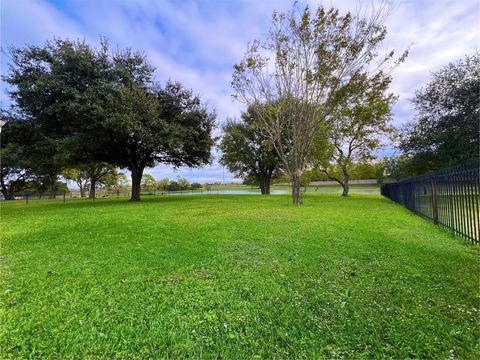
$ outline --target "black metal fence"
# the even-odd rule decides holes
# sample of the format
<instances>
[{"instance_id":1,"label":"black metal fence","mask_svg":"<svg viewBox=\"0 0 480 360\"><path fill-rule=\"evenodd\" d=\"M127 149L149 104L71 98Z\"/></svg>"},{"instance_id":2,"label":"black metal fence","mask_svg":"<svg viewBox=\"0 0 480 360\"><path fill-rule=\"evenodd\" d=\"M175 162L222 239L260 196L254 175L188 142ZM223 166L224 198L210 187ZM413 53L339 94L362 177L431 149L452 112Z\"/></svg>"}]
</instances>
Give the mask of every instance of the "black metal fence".
<instances>
[{"instance_id":1,"label":"black metal fence","mask_svg":"<svg viewBox=\"0 0 480 360\"><path fill-rule=\"evenodd\" d=\"M127 199L130 197L131 193L127 191L106 191L102 189L97 189L96 196L90 199L88 191L83 195L77 190L72 190L40 193L36 192L30 192L16 193L13 200L4 200L3 196L0 196L0 205L18 205L23 204L30 205L39 202L43 202L45 203L51 201L67 203L75 200L90 201L100 201L104 199ZM207 195L226 194L226 189L207 187L209 188L195 189L182 189L174 191L164 190L158 190L146 191L141 193L141 198L155 197L167 195L192 195L196 194Z\"/></svg>"},{"instance_id":2,"label":"black metal fence","mask_svg":"<svg viewBox=\"0 0 480 360\"><path fill-rule=\"evenodd\" d=\"M97 193L95 198L88 198L88 192L82 196L79 191L56 191L54 192L45 192L41 193L35 192L26 192L14 194L14 198L11 200L5 200L0 196L0 204L4 205L11 204L11 205L18 204L25 204L27 205L38 202L46 202L50 201L63 202L68 202L72 200L87 200L92 201L110 198L125 198L131 195L127 192L105 192L105 191Z\"/></svg>"},{"instance_id":3,"label":"black metal fence","mask_svg":"<svg viewBox=\"0 0 480 360\"><path fill-rule=\"evenodd\" d=\"M467 164L443 170L420 176L410 178L400 182L383 185L380 194L394 201L403 205L417 214L431 220L436 224L451 230L456 234L469 239L474 243L479 244L480 240L479 234L480 218L479 204L480 178L479 170L480 166L480 160L475 160Z\"/></svg>"}]
</instances>

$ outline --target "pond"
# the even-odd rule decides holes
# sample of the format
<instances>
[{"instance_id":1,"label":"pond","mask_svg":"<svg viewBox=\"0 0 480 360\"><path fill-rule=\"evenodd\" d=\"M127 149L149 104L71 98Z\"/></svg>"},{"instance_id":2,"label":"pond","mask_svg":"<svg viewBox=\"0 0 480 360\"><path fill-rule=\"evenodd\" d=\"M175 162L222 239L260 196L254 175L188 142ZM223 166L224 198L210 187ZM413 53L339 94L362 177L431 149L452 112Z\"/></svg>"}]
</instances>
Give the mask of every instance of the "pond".
<instances>
[{"instance_id":1,"label":"pond","mask_svg":"<svg viewBox=\"0 0 480 360\"><path fill-rule=\"evenodd\" d=\"M178 191L172 192L168 192L168 195L214 195L218 194L231 195L261 195L260 189L215 189L210 191L204 190L184 191L182 192ZM271 195L281 195L291 193L286 189L271 189Z\"/></svg>"}]
</instances>

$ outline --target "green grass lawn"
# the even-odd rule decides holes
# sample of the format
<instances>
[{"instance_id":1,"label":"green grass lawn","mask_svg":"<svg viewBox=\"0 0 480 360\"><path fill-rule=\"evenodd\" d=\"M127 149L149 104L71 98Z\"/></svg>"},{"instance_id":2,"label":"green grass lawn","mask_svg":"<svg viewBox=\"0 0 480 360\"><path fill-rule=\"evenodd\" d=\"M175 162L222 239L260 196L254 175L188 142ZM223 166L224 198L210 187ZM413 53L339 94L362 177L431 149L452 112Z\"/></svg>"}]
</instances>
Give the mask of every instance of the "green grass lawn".
<instances>
[{"instance_id":1,"label":"green grass lawn","mask_svg":"<svg viewBox=\"0 0 480 360\"><path fill-rule=\"evenodd\" d=\"M479 353L479 284L480 268L478 248L438 228L391 201L378 196L358 195L347 198L330 195L306 194L304 207L293 207L287 195L264 197L256 195L178 196L151 197L140 203L111 199L99 201L37 202L29 205L3 206L1 210L1 303L0 358L222 358L226 359L275 358L388 358L475 359Z\"/></svg>"}]
</instances>

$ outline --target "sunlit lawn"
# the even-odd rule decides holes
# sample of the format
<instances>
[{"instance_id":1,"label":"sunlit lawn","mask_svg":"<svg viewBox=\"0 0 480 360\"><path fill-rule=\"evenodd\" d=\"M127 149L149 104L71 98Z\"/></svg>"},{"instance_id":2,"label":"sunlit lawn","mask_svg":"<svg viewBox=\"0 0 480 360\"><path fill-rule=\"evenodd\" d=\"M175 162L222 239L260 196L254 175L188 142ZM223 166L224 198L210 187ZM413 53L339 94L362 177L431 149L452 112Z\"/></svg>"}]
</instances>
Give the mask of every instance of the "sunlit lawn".
<instances>
[{"instance_id":1,"label":"sunlit lawn","mask_svg":"<svg viewBox=\"0 0 480 360\"><path fill-rule=\"evenodd\" d=\"M258 358L389 358L474 359L479 355L479 284L480 268L478 248L421 219L400 206L378 196L358 195L348 198L311 193L305 195L305 205L293 208L288 195L266 197L242 195L156 196L137 204L111 198L99 201L41 202L1 206L1 358L214 358L235 359Z\"/></svg>"}]
</instances>

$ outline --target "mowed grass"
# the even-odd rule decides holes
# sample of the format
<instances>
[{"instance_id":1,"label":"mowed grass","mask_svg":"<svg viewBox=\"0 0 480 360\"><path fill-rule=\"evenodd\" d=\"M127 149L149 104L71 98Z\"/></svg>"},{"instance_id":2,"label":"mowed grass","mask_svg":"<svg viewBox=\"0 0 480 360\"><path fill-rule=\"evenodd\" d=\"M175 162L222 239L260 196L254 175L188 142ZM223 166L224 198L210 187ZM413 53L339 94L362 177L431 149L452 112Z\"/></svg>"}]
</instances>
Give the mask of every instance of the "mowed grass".
<instances>
[{"instance_id":1,"label":"mowed grass","mask_svg":"<svg viewBox=\"0 0 480 360\"><path fill-rule=\"evenodd\" d=\"M39 202L26 206L4 206L1 211L1 358L218 358L231 359L272 358L388 358L475 359L479 353L479 284L480 268L478 248L438 228L391 201L377 196L346 197L306 194L304 206L292 207L289 196L176 196L152 197L140 203L111 199L93 202Z\"/></svg>"}]
</instances>

